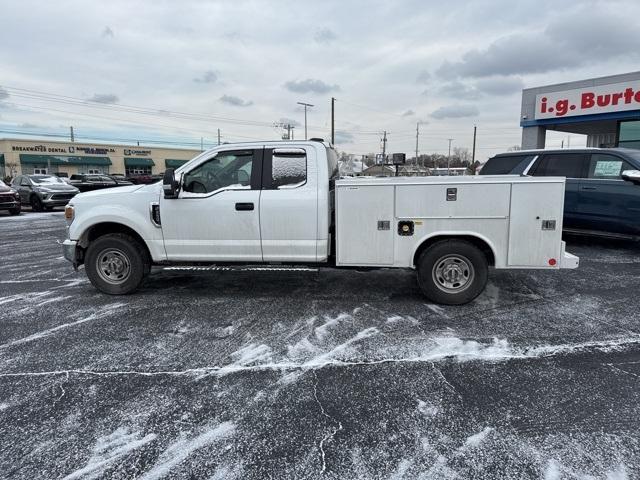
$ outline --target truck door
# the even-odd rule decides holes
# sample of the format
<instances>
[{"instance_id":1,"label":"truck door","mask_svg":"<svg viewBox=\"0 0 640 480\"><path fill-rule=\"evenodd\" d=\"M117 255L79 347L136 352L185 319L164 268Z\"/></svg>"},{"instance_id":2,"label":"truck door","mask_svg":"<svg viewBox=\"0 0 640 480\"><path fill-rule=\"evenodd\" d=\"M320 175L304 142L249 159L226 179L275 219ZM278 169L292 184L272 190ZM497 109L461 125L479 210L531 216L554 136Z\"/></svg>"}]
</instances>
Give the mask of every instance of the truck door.
<instances>
[{"instance_id":1,"label":"truck door","mask_svg":"<svg viewBox=\"0 0 640 480\"><path fill-rule=\"evenodd\" d=\"M265 261L282 261L315 262L318 239L318 161L315 149L306 146L265 149L261 199L260 204L260 219L263 257Z\"/></svg>"},{"instance_id":2,"label":"truck door","mask_svg":"<svg viewBox=\"0 0 640 480\"><path fill-rule=\"evenodd\" d=\"M165 248L168 260L199 261L262 261L259 214L260 210L260 189L263 149L256 149L219 151L183 173L181 190L178 199L160 199L160 214Z\"/></svg>"},{"instance_id":3,"label":"truck door","mask_svg":"<svg viewBox=\"0 0 640 480\"><path fill-rule=\"evenodd\" d=\"M566 177L564 208L564 221L563 223L565 228L584 228L582 224L581 217L579 211L579 188L581 179L586 175L589 157L584 153L551 153L543 155L532 168L530 173L534 176L553 176Z\"/></svg>"},{"instance_id":4,"label":"truck door","mask_svg":"<svg viewBox=\"0 0 640 480\"><path fill-rule=\"evenodd\" d=\"M640 188L632 183L622 180L621 173L625 170L632 170L636 169L620 157L611 154L593 153L591 157L587 178L583 179L580 184L579 208L586 229L593 230L636 235L640 234Z\"/></svg>"}]
</instances>

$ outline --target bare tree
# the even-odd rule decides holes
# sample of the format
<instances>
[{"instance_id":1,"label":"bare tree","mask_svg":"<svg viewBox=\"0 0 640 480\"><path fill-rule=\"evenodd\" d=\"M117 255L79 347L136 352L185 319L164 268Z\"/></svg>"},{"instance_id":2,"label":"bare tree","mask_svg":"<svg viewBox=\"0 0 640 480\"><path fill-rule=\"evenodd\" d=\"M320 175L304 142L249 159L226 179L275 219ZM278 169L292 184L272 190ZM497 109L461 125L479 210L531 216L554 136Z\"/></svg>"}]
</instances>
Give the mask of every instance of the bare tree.
<instances>
[{"instance_id":1,"label":"bare tree","mask_svg":"<svg viewBox=\"0 0 640 480\"><path fill-rule=\"evenodd\" d=\"M520 151L521 149L522 148L518 145L513 145L506 150L510 152L515 151Z\"/></svg>"}]
</instances>

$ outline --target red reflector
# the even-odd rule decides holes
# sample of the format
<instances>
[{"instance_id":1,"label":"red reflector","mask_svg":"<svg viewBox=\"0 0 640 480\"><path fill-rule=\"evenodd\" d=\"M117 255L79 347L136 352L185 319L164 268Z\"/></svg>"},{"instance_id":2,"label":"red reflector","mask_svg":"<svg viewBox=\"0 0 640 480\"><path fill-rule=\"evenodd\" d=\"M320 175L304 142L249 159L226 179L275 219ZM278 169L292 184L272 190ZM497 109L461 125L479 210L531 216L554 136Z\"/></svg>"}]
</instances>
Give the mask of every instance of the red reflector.
<instances>
[{"instance_id":1,"label":"red reflector","mask_svg":"<svg viewBox=\"0 0 640 480\"><path fill-rule=\"evenodd\" d=\"M548 262L550 266L555 266L557 262L556 259L552 258L548 260Z\"/></svg>"}]
</instances>

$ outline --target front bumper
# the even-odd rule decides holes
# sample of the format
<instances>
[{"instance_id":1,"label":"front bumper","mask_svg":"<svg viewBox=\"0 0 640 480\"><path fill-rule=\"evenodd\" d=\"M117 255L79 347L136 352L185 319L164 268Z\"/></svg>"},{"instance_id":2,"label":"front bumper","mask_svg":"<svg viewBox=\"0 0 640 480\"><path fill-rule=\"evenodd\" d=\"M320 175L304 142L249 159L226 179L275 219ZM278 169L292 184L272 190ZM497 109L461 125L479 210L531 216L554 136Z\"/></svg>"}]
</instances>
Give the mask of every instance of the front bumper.
<instances>
[{"instance_id":1,"label":"front bumper","mask_svg":"<svg viewBox=\"0 0 640 480\"><path fill-rule=\"evenodd\" d=\"M62 242L62 246L63 254L64 258L73 263L75 269L77 268L77 264L76 249L77 243L76 241L68 239Z\"/></svg>"}]
</instances>

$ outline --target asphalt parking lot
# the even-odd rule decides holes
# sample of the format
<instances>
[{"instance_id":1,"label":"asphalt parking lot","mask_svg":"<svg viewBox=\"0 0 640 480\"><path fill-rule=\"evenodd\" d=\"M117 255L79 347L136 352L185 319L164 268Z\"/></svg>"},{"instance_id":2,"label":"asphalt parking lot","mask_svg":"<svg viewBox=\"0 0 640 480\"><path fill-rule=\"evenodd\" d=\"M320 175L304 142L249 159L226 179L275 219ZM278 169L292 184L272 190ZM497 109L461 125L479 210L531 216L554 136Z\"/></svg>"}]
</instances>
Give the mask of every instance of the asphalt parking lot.
<instances>
[{"instance_id":1,"label":"asphalt parking lot","mask_svg":"<svg viewBox=\"0 0 640 480\"><path fill-rule=\"evenodd\" d=\"M488 290L471 305L447 308L425 303L410 271L232 272L156 271L136 295L113 298L99 293L63 259L56 241L64 238L64 219L59 211L11 217L0 211L0 479L127 478L261 479L266 478L412 478L594 478L623 479L640 478L640 245L573 239L567 249L581 257L581 268L573 271L491 271Z\"/></svg>"}]
</instances>

